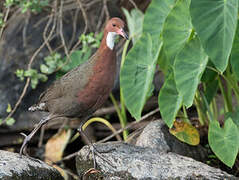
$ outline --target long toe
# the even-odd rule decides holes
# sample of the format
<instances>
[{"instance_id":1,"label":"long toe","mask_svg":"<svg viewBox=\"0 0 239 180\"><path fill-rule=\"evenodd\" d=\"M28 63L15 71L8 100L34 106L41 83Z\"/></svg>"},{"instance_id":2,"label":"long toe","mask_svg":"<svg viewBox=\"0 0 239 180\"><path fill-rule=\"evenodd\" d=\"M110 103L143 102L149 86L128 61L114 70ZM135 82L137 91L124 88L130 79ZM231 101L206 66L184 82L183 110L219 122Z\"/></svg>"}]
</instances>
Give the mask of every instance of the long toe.
<instances>
[{"instance_id":1,"label":"long toe","mask_svg":"<svg viewBox=\"0 0 239 180\"><path fill-rule=\"evenodd\" d=\"M26 136L27 135L20 133L26 137L25 138L20 149L20 153L19 151L20 156L25 155L26 155L26 150L28 143L30 140L29 136Z\"/></svg>"},{"instance_id":2,"label":"long toe","mask_svg":"<svg viewBox=\"0 0 239 180\"><path fill-rule=\"evenodd\" d=\"M106 162L111 166L114 168L116 167L113 165L112 164L108 159L104 158L101 154L105 153L107 152L99 152L94 145L95 144L91 144L90 146L90 150L92 154L92 157L94 165L94 169L97 169L97 164L95 156L96 158L95 154L96 155L100 158L105 162Z\"/></svg>"}]
</instances>

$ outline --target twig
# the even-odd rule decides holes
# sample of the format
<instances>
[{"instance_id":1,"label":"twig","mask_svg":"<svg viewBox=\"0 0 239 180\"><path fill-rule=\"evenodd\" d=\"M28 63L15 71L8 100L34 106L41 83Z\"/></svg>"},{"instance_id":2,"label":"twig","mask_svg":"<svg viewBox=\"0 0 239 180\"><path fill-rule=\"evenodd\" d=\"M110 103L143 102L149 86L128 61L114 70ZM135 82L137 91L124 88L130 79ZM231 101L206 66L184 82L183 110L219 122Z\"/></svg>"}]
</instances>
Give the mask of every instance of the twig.
<instances>
[{"instance_id":1,"label":"twig","mask_svg":"<svg viewBox=\"0 0 239 180\"><path fill-rule=\"evenodd\" d=\"M85 34L88 28L88 21L85 9L84 9L82 4L80 0L77 1L81 10L85 23L85 27L83 33L84 34Z\"/></svg>"},{"instance_id":2,"label":"twig","mask_svg":"<svg viewBox=\"0 0 239 180\"><path fill-rule=\"evenodd\" d=\"M105 12L106 16L106 20L107 22L110 18L110 17L107 4L107 0L104 0L103 3L104 12Z\"/></svg>"},{"instance_id":3,"label":"twig","mask_svg":"<svg viewBox=\"0 0 239 180\"><path fill-rule=\"evenodd\" d=\"M102 143L109 140L110 139L115 136L115 135L120 133L123 132L123 131L128 129L134 125L146 119L156 113L159 112L159 108L156 109L143 116L139 121L135 121L131 123L125 127L120 129L115 132L117 133L112 134L109 136L95 143Z\"/></svg>"},{"instance_id":4,"label":"twig","mask_svg":"<svg viewBox=\"0 0 239 180\"><path fill-rule=\"evenodd\" d=\"M28 77L26 81L25 85L21 94L18 100L13 109L8 115L2 122L1 124L0 122L0 125L6 123L7 120L13 115L20 104L22 100L26 93L28 87L30 83L30 77ZM54 29L52 29L49 35L46 40L46 41L43 42L41 46L37 49L31 58L28 65L28 70L31 69L31 66L34 60L41 50L43 49L47 42L49 40L53 33ZM48 22L49 24L49 21Z\"/></svg>"},{"instance_id":5,"label":"twig","mask_svg":"<svg viewBox=\"0 0 239 180\"><path fill-rule=\"evenodd\" d=\"M75 152L69 155L64 157L60 160L55 162L54 164L58 164L66 160L69 160L77 156L78 152L79 151Z\"/></svg>"},{"instance_id":6,"label":"twig","mask_svg":"<svg viewBox=\"0 0 239 180\"><path fill-rule=\"evenodd\" d=\"M83 7L83 6L80 0L77 0L79 8L80 8L84 19L85 25L85 27L82 34L85 34L88 28L88 21L86 13L84 8ZM74 51L81 42L80 38L71 50L70 53L70 54Z\"/></svg>"},{"instance_id":7,"label":"twig","mask_svg":"<svg viewBox=\"0 0 239 180\"><path fill-rule=\"evenodd\" d=\"M133 0L129 0L129 2L133 5L135 9L139 9L138 8L134 1Z\"/></svg>"},{"instance_id":8,"label":"twig","mask_svg":"<svg viewBox=\"0 0 239 180\"><path fill-rule=\"evenodd\" d=\"M64 49L65 55L66 53L67 60L60 66L55 70L55 72L59 71L61 68L70 62L70 55L68 50L66 46L66 44L63 33L63 10L62 12L63 8L64 1L61 1L60 8L59 18L60 20L59 24L60 28L59 26L60 30L59 30L61 41Z\"/></svg>"},{"instance_id":9,"label":"twig","mask_svg":"<svg viewBox=\"0 0 239 180\"><path fill-rule=\"evenodd\" d=\"M99 18L98 23L96 27L96 32L98 33L101 27L104 15L105 11L103 10L104 8L104 4L103 7L101 11L100 17Z\"/></svg>"},{"instance_id":10,"label":"twig","mask_svg":"<svg viewBox=\"0 0 239 180\"><path fill-rule=\"evenodd\" d=\"M77 8L73 18L72 28L73 28L72 32L72 36L68 46L68 50L69 49L71 48L76 36L77 22L78 17L79 13L79 9Z\"/></svg>"},{"instance_id":11,"label":"twig","mask_svg":"<svg viewBox=\"0 0 239 180\"><path fill-rule=\"evenodd\" d=\"M1 41L2 34L6 24L5 24L7 20L10 10L10 7L8 7L4 18L4 24L2 28L0 30L0 39Z\"/></svg>"},{"instance_id":12,"label":"twig","mask_svg":"<svg viewBox=\"0 0 239 180\"><path fill-rule=\"evenodd\" d=\"M26 12L26 16L27 16L25 20L25 24L23 28L22 34L23 38L23 47L26 48L27 44L27 39L26 41L27 37L26 39L27 34L26 36L27 32L27 28L29 24L30 15L30 11L28 11Z\"/></svg>"},{"instance_id":13,"label":"twig","mask_svg":"<svg viewBox=\"0 0 239 180\"><path fill-rule=\"evenodd\" d=\"M48 30L49 26L52 21L52 16L50 16L50 18L44 30L43 34L43 38L46 43L46 45L50 53L51 55L52 53L53 52L48 40L47 39L46 34ZM54 22L52 29L56 29L54 28L53 27L54 27L56 22L56 18L54 18Z\"/></svg>"}]
</instances>

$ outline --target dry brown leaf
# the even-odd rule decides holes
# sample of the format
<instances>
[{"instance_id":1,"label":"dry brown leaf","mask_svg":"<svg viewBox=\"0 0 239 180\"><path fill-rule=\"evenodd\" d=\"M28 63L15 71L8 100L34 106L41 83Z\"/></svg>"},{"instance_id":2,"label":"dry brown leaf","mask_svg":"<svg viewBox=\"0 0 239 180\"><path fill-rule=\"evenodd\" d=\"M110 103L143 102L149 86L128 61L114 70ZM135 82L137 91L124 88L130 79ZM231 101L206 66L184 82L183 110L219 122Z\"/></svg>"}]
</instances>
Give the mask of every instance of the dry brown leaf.
<instances>
[{"instance_id":1,"label":"dry brown leaf","mask_svg":"<svg viewBox=\"0 0 239 180\"><path fill-rule=\"evenodd\" d=\"M65 148L69 141L71 134L71 130L69 129L67 130L63 130L60 132L56 134L52 137L50 138L46 144L45 149L45 162L49 163L58 161L62 159L63 153Z\"/></svg>"}]
</instances>

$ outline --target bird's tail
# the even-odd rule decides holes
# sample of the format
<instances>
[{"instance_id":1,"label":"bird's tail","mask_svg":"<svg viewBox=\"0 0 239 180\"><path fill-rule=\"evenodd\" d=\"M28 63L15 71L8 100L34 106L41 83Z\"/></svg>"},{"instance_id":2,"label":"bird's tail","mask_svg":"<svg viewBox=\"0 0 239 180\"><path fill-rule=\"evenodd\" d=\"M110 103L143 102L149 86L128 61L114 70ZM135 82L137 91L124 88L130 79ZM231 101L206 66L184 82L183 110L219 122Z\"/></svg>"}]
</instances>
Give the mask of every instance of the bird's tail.
<instances>
[{"instance_id":1,"label":"bird's tail","mask_svg":"<svg viewBox=\"0 0 239 180\"><path fill-rule=\"evenodd\" d=\"M28 108L28 110L32 112L37 111L44 111L46 107L46 104L44 103L39 103L41 104L36 104Z\"/></svg>"}]
</instances>

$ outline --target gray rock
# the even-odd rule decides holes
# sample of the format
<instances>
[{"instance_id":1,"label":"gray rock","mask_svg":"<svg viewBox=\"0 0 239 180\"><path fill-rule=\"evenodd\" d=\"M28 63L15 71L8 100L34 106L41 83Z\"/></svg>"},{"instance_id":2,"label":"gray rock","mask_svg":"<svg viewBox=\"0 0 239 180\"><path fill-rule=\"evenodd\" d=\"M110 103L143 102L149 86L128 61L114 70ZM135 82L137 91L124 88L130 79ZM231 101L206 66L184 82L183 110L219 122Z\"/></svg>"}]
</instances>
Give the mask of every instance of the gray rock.
<instances>
[{"instance_id":1,"label":"gray rock","mask_svg":"<svg viewBox=\"0 0 239 180\"><path fill-rule=\"evenodd\" d=\"M157 120L148 124L138 138L135 144L135 145L143 147L148 147L156 149L159 151L169 152L173 152L184 156L190 157L196 160L200 161L204 161L207 156L207 151L200 145L196 146L192 146L182 142L177 139L177 138L170 134L168 128L162 120Z\"/></svg>"},{"instance_id":2,"label":"gray rock","mask_svg":"<svg viewBox=\"0 0 239 180\"><path fill-rule=\"evenodd\" d=\"M63 178L59 172L54 168L50 166L39 160L37 160L33 158L29 158L25 156L20 157L20 155L15 153L0 150L0 179L3 180L23 180L21 179L28 180L46 180L50 179L55 180L63 180Z\"/></svg>"},{"instance_id":3,"label":"gray rock","mask_svg":"<svg viewBox=\"0 0 239 180\"><path fill-rule=\"evenodd\" d=\"M110 142L102 144L95 144L97 151L101 152L101 156L105 159L103 160L96 154L97 167L102 173L97 174L97 178L101 177L105 179L163 179L161 180L170 179L186 179L199 180L203 179L208 180L225 179L236 180L237 178L224 172L219 169L214 168L202 163L187 157L182 156L174 153L170 153L160 152L156 149L149 148L132 145L119 142ZM82 176L88 169L93 167L92 155L89 151L89 146L85 146L80 150L76 159L76 166L78 173Z\"/></svg>"}]
</instances>

